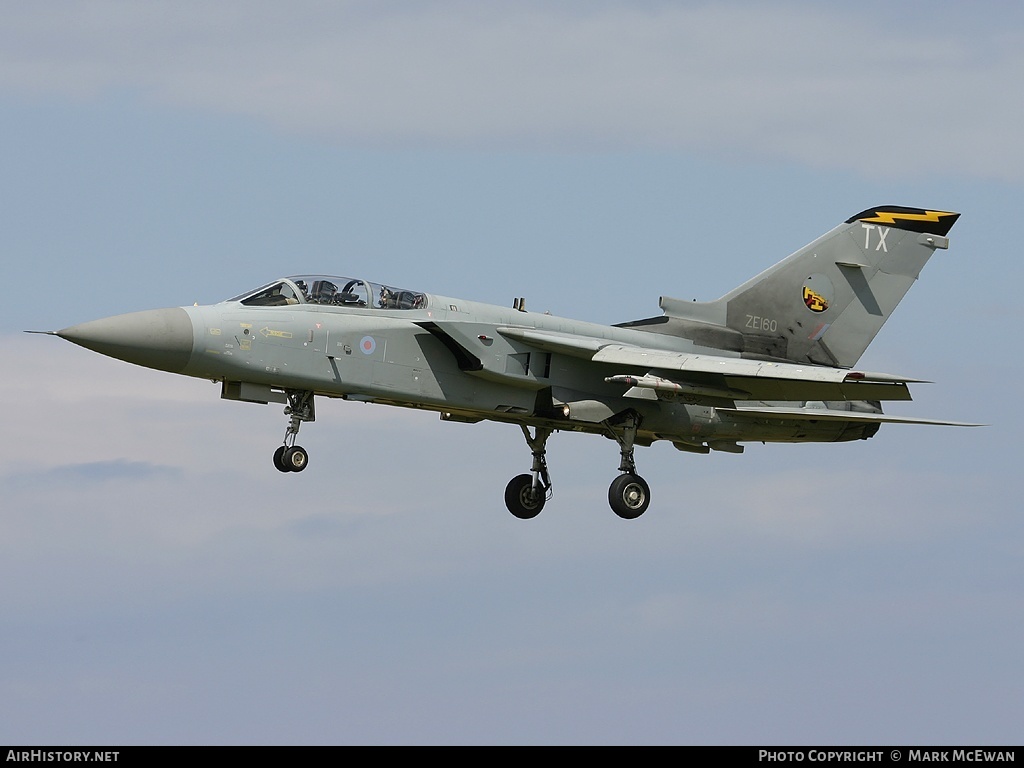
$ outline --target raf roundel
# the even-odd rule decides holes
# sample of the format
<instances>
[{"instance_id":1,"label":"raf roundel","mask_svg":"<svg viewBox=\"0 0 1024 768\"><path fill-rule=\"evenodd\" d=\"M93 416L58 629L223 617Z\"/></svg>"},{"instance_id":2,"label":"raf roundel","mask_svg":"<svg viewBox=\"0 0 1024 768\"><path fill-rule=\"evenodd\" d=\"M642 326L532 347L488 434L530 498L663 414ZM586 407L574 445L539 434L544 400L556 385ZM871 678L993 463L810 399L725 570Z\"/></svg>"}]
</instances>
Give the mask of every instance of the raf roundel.
<instances>
[{"instance_id":1,"label":"raf roundel","mask_svg":"<svg viewBox=\"0 0 1024 768\"><path fill-rule=\"evenodd\" d=\"M371 336L364 336L360 341L359 347L362 353L366 355L370 355L373 354L376 348L376 340Z\"/></svg>"}]
</instances>

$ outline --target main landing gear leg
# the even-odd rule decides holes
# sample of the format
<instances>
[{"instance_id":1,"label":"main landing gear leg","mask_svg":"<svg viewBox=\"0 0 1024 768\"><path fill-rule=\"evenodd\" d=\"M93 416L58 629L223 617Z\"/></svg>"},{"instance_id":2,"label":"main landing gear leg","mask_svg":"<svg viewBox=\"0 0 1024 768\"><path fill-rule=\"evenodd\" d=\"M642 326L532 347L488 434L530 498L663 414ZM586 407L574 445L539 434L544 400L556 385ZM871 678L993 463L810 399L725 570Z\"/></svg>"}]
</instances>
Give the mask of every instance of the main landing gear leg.
<instances>
[{"instance_id":1,"label":"main landing gear leg","mask_svg":"<svg viewBox=\"0 0 1024 768\"><path fill-rule=\"evenodd\" d=\"M551 495L551 484L546 463L546 441L554 430L543 427L536 427L532 437L527 426L520 426L533 455L533 463L530 474L522 474L512 479L508 484L505 491L505 503L511 513L521 519L529 519L538 515L543 508L546 501Z\"/></svg>"},{"instance_id":2,"label":"main landing gear leg","mask_svg":"<svg viewBox=\"0 0 1024 768\"><path fill-rule=\"evenodd\" d=\"M273 459L275 467L282 472L299 472L306 468L308 461L308 455L302 447L295 445L295 441L302 422L315 421L314 402L314 396L312 391L297 391L287 390L288 403L283 412L290 417L283 444L275 451Z\"/></svg>"},{"instance_id":3,"label":"main landing gear leg","mask_svg":"<svg viewBox=\"0 0 1024 768\"><path fill-rule=\"evenodd\" d=\"M619 444L621 457L619 469L621 473L611 484L609 490L609 503L613 511L623 519L635 519L645 512L650 502L650 490L646 481L636 473L634 457L634 443L640 418L630 412L621 428L617 430L609 424L606 425L610 433Z\"/></svg>"}]
</instances>

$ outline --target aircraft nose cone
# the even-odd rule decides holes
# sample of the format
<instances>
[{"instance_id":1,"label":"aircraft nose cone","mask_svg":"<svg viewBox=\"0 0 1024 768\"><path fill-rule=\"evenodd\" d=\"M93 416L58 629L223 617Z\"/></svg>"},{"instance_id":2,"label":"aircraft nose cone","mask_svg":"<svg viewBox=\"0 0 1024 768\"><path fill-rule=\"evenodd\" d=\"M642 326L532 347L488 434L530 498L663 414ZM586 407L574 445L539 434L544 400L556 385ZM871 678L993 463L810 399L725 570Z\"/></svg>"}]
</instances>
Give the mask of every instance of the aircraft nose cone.
<instances>
[{"instance_id":1,"label":"aircraft nose cone","mask_svg":"<svg viewBox=\"0 0 1024 768\"><path fill-rule=\"evenodd\" d=\"M58 336L93 351L138 365L179 374L188 364L193 348L193 325L187 312L181 307L137 312L90 321L57 331Z\"/></svg>"}]
</instances>

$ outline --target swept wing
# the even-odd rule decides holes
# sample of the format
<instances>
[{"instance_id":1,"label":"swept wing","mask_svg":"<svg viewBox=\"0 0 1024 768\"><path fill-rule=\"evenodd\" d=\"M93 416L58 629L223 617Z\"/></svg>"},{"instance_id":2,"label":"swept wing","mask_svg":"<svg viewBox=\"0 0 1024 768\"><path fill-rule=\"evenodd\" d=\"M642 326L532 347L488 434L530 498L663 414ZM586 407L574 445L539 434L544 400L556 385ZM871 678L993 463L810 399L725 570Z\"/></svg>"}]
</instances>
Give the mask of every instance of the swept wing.
<instances>
[{"instance_id":1,"label":"swept wing","mask_svg":"<svg viewBox=\"0 0 1024 768\"><path fill-rule=\"evenodd\" d=\"M497 331L504 336L546 351L570 355L611 366L618 366L630 370L643 369L656 375L637 376L625 371L605 379L640 388L673 391L672 384L681 386L675 392L736 400L769 400L790 401L823 400L911 400L907 383L921 380L889 374L852 371L847 369L688 353L623 344L604 339L500 326ZM665 383L658 387L657 380Z\"/></svg>"}]
</instances>

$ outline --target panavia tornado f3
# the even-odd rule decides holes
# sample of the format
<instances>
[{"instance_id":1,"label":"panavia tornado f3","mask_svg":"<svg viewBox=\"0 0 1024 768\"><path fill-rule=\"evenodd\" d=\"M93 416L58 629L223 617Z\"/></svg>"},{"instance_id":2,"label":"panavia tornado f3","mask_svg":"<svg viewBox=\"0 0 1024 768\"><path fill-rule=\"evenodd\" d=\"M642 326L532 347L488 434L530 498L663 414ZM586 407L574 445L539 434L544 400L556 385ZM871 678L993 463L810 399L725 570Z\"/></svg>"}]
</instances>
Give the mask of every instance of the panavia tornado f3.
<instances>
[{"instance_id":1,"label":"panavia tornado f3","mask_svg":"<svg viewBox=\"0 0 1024 768\"><path fill-rule=\"evenodd\" d=\"M551 497L552 486L546 461L546 441L557 430L602 434L619 444L619 473L608 490L611 509L622 518L635 519L647 510L651 497L648 483L638 474L633 447L664 439L686 453L743 452L743 442L836 442L871 438L882 423L958 424L886 415L880 401L910 400L909 377L856 370L857 361L937 249L948 249L948 233L960 214L898 206L866 209L714 302L697 302L661 297L661 316L606 326L527 311L522 298L506 308L339 276L303 275L282 278L214 305L151 310L95 320L50 333L97 352L142 366L218 382L222 398L255 403L282 403L289 423L272 462L281 473L305 471L309 455L295 442L301 423L313 421L316 396L437 411L443 421L471 423L489 420L519 425L533 457L531 471L512 478L505 490L505 505L518 518L536 517Z\"/></svg>"}]
</instances>

